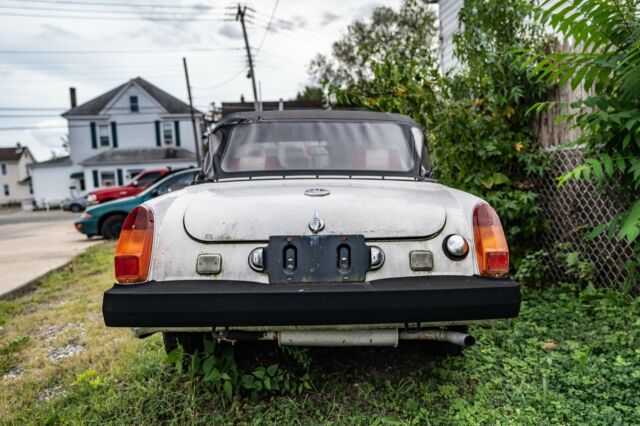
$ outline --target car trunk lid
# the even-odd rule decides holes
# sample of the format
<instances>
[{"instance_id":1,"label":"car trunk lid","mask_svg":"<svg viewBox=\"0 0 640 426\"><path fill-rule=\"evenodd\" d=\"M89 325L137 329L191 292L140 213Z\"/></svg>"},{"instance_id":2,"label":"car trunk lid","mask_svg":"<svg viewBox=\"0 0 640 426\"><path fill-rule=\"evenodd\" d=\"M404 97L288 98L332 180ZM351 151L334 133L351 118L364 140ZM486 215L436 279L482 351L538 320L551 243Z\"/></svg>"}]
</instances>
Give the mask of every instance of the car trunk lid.
<instances>
[{"instance_id":1,"label":"car trunk lid","mask_svg":"<svg viewBox=\"0 0 640 426\"><path fill-rule=\"evenodd\" d=\"M191 201L187 204L184 215L184 228L192 238L204 242L250 241L266 241L273 235L310 235L314 234L309 225L316 216L324 225L319 235L363 235L369 239L427 238L436 234L443 228L446 218L446 211L438 196L439 189L429 184L412 181L396 182L372 180L316 181L280 181L217 183L211 190L194 193ZM327 191L329 195L319 195ZM315 194L306 196L305 192Z\"/></svg>"}]
</instances>

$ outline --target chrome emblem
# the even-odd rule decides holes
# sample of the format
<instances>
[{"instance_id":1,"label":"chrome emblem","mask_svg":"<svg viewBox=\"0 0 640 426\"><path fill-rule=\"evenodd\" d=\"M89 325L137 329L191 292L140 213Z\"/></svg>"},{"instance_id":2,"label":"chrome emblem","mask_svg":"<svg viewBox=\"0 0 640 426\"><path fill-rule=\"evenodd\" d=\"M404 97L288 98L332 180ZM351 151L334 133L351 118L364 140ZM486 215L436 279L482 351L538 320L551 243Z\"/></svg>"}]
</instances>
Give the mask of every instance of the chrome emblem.
<instances>
[{"instance_id":1,"label":"chrome emblem","mask_svg":"<svg viewBox=\"0 0 640 426\"><path fill-rule=\"evenodd\" d=\"M330 191L326 189L322 188L311 188L306 190L305 189L304 195L309 196L325 196L330 194Z\"/></svg>"},{"instance_id":2,"label":"chrome emblem","mask_svg":"<svg viewBox=\"0 0 640 426\"><path fill-rule=\"evenodd\" d=\"M314 215L310 222L309 223L309 227L312 232L316 234L323 229L324 229L324 221L320 218L318 210L316 210Z\"/></svg>"}]
</instances>

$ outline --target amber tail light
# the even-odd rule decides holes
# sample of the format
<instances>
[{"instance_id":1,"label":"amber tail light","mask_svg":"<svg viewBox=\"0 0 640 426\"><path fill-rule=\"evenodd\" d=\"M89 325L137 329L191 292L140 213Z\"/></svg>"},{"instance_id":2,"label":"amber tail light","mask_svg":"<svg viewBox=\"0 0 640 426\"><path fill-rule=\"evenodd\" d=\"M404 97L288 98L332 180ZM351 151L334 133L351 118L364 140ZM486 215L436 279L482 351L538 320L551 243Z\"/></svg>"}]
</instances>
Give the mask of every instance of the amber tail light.
<instances>
[{"instance_id":1,"label":"amber tail light","mask_svg":"<svg viewBox=\"0 0 640 426\"><path fill-rule=\"evenodd\" d=\"M150 265L153 237L154 220L151 210L143 206L138 206L129 213L123 225L115 252L114 260L116 280L120 283L126 284L143 282L147 279Z\"/></svg>"},{"instance_id":2,"label":"amber tail light","mask_svg":"<svg viewBox=\"0 0 640 426\"><path fill-rule=\"evenodd\" d=\"M479 203L475 208L473 214L473 225L476 254L480 275L490 277L503 277L507 275L509 270L509 251L502 227L498 216L494 209L489 205L485 203Z\"/></svg>"}]
</instances>

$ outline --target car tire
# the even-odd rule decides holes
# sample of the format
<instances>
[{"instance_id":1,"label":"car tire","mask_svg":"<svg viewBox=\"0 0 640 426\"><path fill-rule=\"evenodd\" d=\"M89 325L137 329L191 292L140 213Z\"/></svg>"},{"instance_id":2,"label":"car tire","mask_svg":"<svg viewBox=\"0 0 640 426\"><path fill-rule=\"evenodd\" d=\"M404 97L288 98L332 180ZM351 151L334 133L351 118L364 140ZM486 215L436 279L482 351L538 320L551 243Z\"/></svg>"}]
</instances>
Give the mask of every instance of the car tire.
<instances>
[{"instance_id":1,"label":"car tire","mask_svg":"<svg viewBox=\"0 0 640 426\"><path fill-rule=\"evenodd\" d=\"M118 238L120 234L120 232L125 220L125 215L116 214L108 217L103 223L101 227L101 233L103 237L110 240L114 240Z\"/></svg>"},{"instance_id":2,"label":"car tire","mask_svg":"<svg viewBox=\"0 0 640 426\"><path fill-rule=\"evenodd\" d=\"M74 213L79 213L81 210L82 212L82 207L80 205L76 204L71 204L69 207L69 211L70 211Z\"/></svg>"},{"instance_id":3,"label":"car tire","mask_svg":"<svg viewBox=\"0 0 640 426\"><path fill-rule=\"evenodd\" d=\"M168 354L179 346L180 344L186 354L193 354L204 351L204 341L206 336L210 335L209 333L199 332L163 332L163 340L166 353Z\"/></svg>"}]
</instances>

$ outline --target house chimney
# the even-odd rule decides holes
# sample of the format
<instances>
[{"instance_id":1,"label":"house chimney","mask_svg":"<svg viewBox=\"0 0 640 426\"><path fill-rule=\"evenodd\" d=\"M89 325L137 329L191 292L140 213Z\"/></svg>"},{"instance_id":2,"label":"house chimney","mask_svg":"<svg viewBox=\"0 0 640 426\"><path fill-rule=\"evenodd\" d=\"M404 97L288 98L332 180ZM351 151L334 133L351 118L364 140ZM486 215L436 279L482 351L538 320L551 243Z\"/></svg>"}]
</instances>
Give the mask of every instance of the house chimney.
<instances>
[{"instance_id":1,"label":"house chimney","mask_svg":"<svg viewBox=\"0 0 640 426\"><path fill-rule=\"evenodd\" d=\"M71 87L69 88L70 100L71 108L73 108L77 106L76 89L75 87Z\"/></svg>"}]
</instances>

